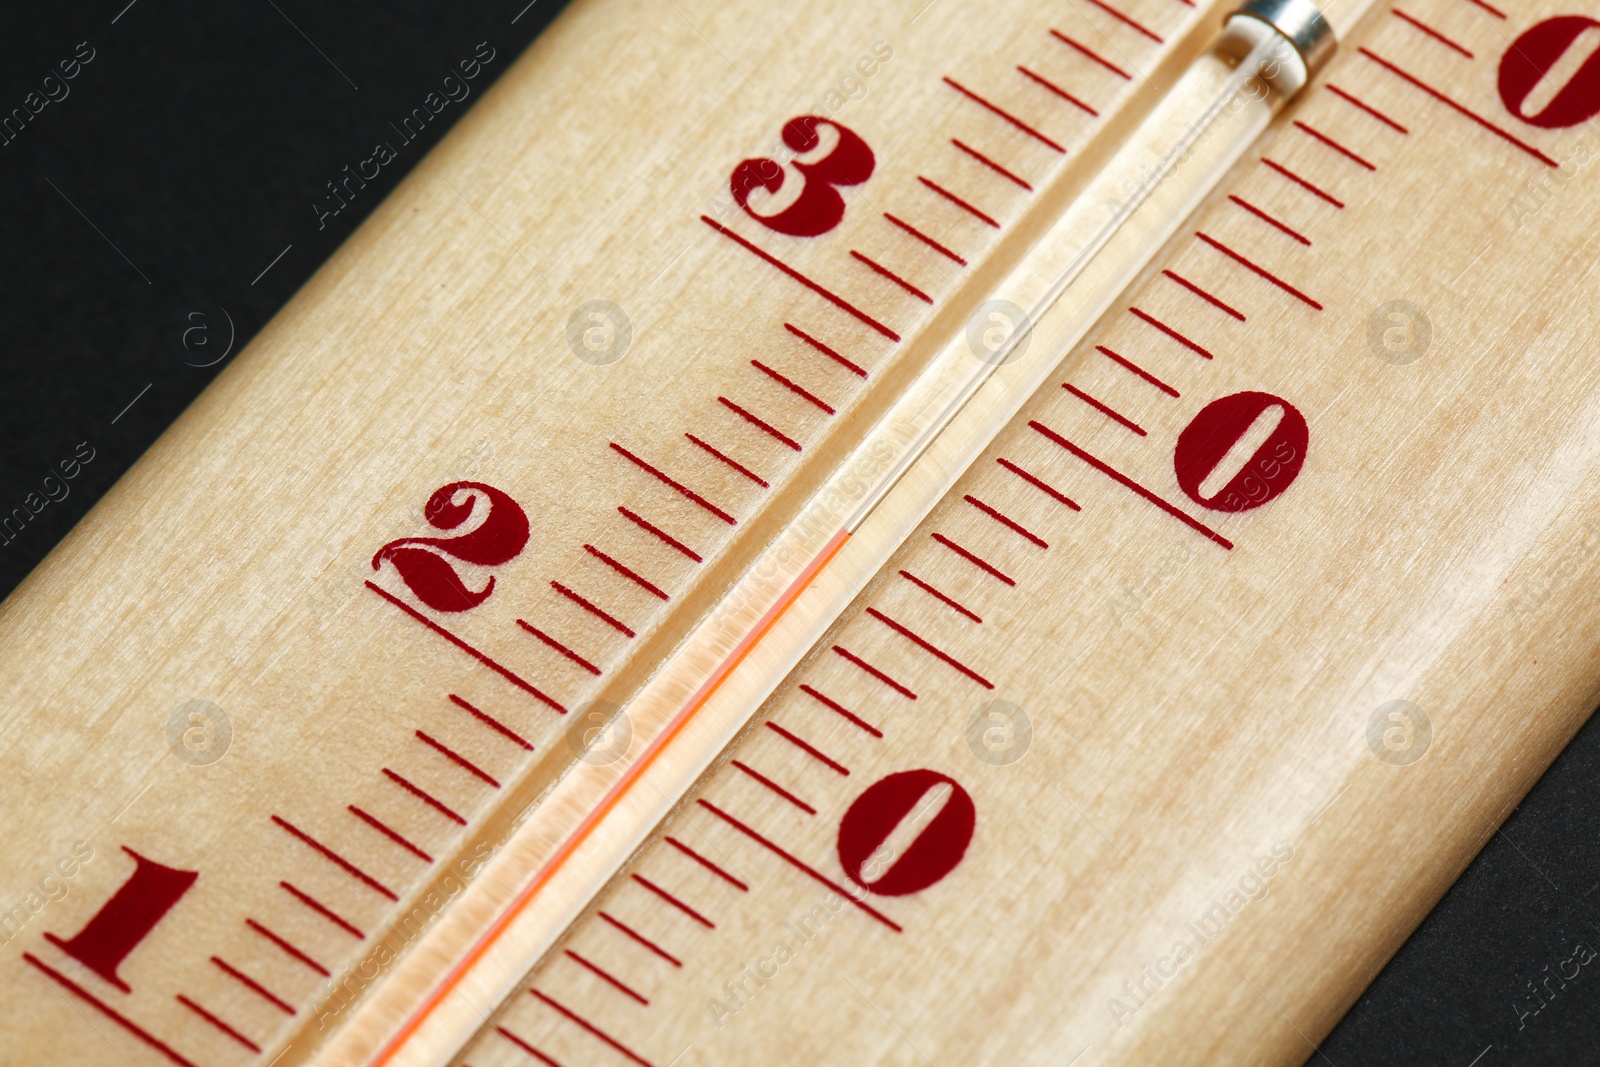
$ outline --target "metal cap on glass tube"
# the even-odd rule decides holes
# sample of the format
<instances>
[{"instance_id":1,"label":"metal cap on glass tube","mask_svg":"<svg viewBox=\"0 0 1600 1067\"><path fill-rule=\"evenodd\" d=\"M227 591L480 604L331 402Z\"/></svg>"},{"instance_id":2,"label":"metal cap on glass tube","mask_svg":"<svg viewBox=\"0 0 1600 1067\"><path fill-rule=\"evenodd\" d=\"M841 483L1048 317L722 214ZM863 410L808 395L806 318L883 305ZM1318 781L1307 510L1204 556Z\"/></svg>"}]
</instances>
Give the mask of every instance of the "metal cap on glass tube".
<instances>
[{"instance_id":1,"label":"metal cap on glass tube","mask_svg":"<svg viewBox=\"0 0 1600 1067\"><path fill-rule=\"evenodd\" d=\"M1282 61L1263 67L1262 77L1287 96L1296 92L1324 66L1336 48L1335 34L1314 0L1247 0L1239 10L1229 16L1219 45L1227 53L1242 58L1269 36L1280 38L1287 46Z\"/></svg>"}]
</instances>

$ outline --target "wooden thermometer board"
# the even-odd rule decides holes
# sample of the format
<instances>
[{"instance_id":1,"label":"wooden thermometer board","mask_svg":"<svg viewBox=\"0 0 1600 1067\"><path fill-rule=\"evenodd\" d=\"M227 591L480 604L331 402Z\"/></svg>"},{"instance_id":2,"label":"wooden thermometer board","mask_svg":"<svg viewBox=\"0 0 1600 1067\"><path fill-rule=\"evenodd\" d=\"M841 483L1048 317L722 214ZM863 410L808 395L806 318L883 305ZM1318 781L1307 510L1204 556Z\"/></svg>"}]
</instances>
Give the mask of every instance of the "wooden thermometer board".
<instances>
[{"instance_id":1,"label":"wooden thermometer board","mask_svg":"<svg viewBox=\"0 0 1600 1067\"><path fill-rule=\"evenodd\" d=\"M7 1062L174 1064L1296 1063L1304 1059L1600 700L1600 616L1582 593L1592 565L1600 420L1585 308L1595 287L1591 121L1600 108L1599 26L1577 1L1410 0L1333 20L1341 50L1148 262L975 461L905 479L951 489L929 510L885 502L911 532L871 545L879 514L786 579L784 598L659 717L642 696L671 690L689 635L737 613L728 601L937 353L988 326L987 300L1214 37L1226 9L1171 0L1079 0L1063 4L670 4L593 0L566 12L0 610L4 740L0 1044ZM788 191L741 205L729 192L771 172L783 160Z\"/></svg>"}]
</instances>

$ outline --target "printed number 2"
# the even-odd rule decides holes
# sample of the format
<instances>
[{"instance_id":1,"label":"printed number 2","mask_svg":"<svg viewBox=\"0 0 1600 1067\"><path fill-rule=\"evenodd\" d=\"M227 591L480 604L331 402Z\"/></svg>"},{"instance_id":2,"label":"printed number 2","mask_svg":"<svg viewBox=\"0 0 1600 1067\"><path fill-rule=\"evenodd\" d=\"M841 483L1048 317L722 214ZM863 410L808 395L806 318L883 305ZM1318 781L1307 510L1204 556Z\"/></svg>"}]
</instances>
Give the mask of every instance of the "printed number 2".
<instances>
[{"instance_id":1,"label":"printed number 2","mask_svg":"<svg viewBox=\"0 0 1600 1067\"><path fill-rule=\"evenodd\" d=\"M523 508L507 494L484 483L464 481L448 484L433 492L423 511L430 525L441 530L456 530L477 514L479 522L449 538L415 537L398 539L383 546L371 559L374 571L386 560L392 562L411 591L428 606L443 612L467 611L487 599L495 586L492 575L481 590L469 589L446 556L481 566L498 566L519 554L529 538L529 522Z\"/></svg>"},{"instance_id":2,"label":"printed number 2","mask_svg":"<svg viewBox=\"0 0 1600 1067\"><path fill-rule=\"evenodd\" d=\"M94 973L126 993L131 989L118 975L118 967L198 879L198 872L174 869L151 860L124 846L123 851L134 859L136 866L132 875L73 938L66 940L48 932L44 935L47 940Z\"/></svg>"},{"instance_id":3,"label":"printed number 2","mask_svg":"<svg viewBox=\"0 0 1600 1067\"><path fill-rule=\"evenodd\" d=\"M846 204L836 187L863 183L872 175L875 163L872 151L861 137L842 125L816 115L791 118L782 129L782 141L797 154L788 168L769 158L746 159L737 166L730 177L730 192L741 208L767 228L791 236L815 237L831 230L842 220ZM776 200L787 189L793 190L785 207L768 213L760 213L750 204L751 193L760 188ZM822 143L818 129L825 126L836 134L835 142L817 158L805 159L800 157L817 152ZM785 175L793 172L792 183Z\"/></svg>"}]
</instances>

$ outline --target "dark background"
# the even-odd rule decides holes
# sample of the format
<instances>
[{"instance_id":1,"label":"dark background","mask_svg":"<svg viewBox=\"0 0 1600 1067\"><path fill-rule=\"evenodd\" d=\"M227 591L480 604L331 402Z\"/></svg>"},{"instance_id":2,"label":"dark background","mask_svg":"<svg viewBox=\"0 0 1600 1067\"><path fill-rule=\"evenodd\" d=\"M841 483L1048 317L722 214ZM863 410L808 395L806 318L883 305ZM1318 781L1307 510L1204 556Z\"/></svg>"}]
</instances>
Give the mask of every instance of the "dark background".
<instances>
[{"instance_id":1,"label":"dark background","mask_svg":"<svg viewBox=\"0 0 1600 1067\"><path fill-rule=\"evenodd\" d=\"M195 367L241 348L445 131L449 121L436 121L345 210L320 230L312 205L345 164L354 165L397 122L484 40L500 53L474 84L474 100L560 9L560 0L437 0L245 1L226 5L192 0L112 0L106 4L6 5L0 12L0 115L6 114L85 42L95 51L60 101L49 104L0 153L0 441L0 516L22 503L84 441L95 451L63 499L50 503L0 551L0 596L10 591L224 366ZM1525 983L1545 981L1581 942L1600 950L1600 811L1593 784L1600 767L1600 726L1590 725L1574 742L1311 1060L1336 1064L1447 1064L1459 1067L1600 1063L1600 958L1563 986L1552 979L1534 1001ZM465 108L452 105L440 120L458 118Z\"/></svg>"}]
</instances>

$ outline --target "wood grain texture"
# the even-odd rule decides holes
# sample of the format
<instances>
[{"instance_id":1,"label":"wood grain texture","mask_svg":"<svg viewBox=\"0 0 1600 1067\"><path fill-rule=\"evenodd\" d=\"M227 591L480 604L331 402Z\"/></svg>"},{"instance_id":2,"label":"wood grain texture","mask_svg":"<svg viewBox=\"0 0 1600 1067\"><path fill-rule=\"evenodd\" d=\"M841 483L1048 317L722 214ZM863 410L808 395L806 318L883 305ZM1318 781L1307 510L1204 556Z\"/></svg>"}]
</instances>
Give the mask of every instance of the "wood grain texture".
<instances>
[{"instance_id":1,"label":"wood grain texture","mask_svg":"<svg viewBox=\"0 0 1600 1067\"><path fill-rule=\"evenodd\" d=\"M963 316L963 309L1057 210L1205 37L1216 17L1168 0L1128 5L1165 45L1096 9L1050 17L1019 3L972 16L954 6L913 13L835 4L776 14L758 5L578 4L515 66L4 607L6 897L21 909L8 931L6 1042L64 1063L103 1063L107 1044L134 1063L174 1056L204 1064L273 1057L290 1042L303 1062L575 760L553 702L575 714L594 701L622 702L889 399ZM899 344L725 240L698 216L730 219L726 175L738 160L768 149L788 116L822 109L869 138L879 163L871 184L827 242L774 242L747 219L740 231L901 334ZM488 668L364 584L404 597L392 569L372 569L373 552L394 539L430 533L422 505L440 485L484 480L512 494L533 519L529 547L495 572L496 594L470 615L435 619L506 670ZM71 937L133 872L124 845L169 867L200 872L199 881L119 969L132 993L114 993L41 936ZM564 335L573 310L594 298L619 304L632 320L633 346L620 363L597 367L574 358ZM223 709L232 741L218 762L192 766L169 747L169 719L197 699ZM609 446L614 442L740 521L734 527ZM1072 83L1100 114L1091 116L1016 71ZM938 302L931 309L848 252L892 267ZM1061 152L941 80L947 76L1042 132ZM684 437L692 432L769 481L768 491ZM869 373L866 381L783 327L791 322ZM1051 26L1108 54L1128 79L1049 34ZM958 265L883 217L903 218L968 261ZM825 401L833 415L752 365L753 358ZM218 959L295 1009L292 1017L216 963ZM957 139L1026 181L1031 191L951 143ZM720 397L804 446L798 454ZM79 841L94 857L61 875ZM587 545L671 596L662 600ZM23 951L75 986L51 980ZM520 618L574 654L537 639Z\"/></svg>"},{"instance_id":2,"label":"wood grain texture","mask_svg":"<svg viewBox=\"0 0 1600 1067\"><path fill-rule=\"evenodd\" d=\"M627 861L504 1005L470 1003L487 1021L456 1063L1292 1063L1302 1061L1595 705L1598 626L1584 586L1593 562L1598 417L1583 300L1592 286L1594 192L1580 168L1554 186L1540 157L1592 156L1589 131L1516 127L1495 94L1492 65L1512 34L1559 10L1548 3L1503 24L1460 0L1432 0L1407 12L1468 45L1472 61L1380 10L1362 22L1331 69L1286 114L906 542L635 856L623 828L599 834L587 876ZM1145 0L1045 14L1026 4L895 12L881 5L660 5L600 0L566 14L0 611L6 893L4 1047L27 1062L364 1063L372 1041L345 1029L425 938L502 891L483 879L541 858L504 845L520 830L572 826L561 790L589 774L566 737L594 702L624 703L1021 255L1214 30L1219 10ZM825 240L776 239L718 199L734 163L762 150L881 40L893 51L834 116L870 141L878 169ZM479 609L426 612L373 552L428 531L422 504L442 484L491 482L527 508L533 535ZM840 822L874 782L927 769L960 786L976 812L970 844L942 878L902 897L855 890L839 848ZM1186 497L1174 472L1173 443L1209 402L1247 390L1280 396L1305 416L1310 440L1295 484L1261 509L1225 515ZM121 966L122 993L42 936L72 937L133 872L127 849L200 878ZM601 298L627 311L634 347L609 367L576 360L564 336L573 308ZM194 766L169 747L169 716L202 698L228 713L233 741L218 761ZM1387 361L1373 312L1394 299L1420 305L1432 340L1416 362ZM706 213L903 337L901 341L807 289L699 219ZM1422 708L1431 723L1421 758L1383 744L1393 700ZM1514 134L1520 146L1418 88L1419 81ZM504 669L476 660L417 619L432 619ZM1034 187L1032 192L950 142L976 146ZM884 218L887 212L936 238L962 265ZM1038 84L1040 77L1083 95L1099 118ZM1531 181L1560 191L1514 210ZM929 306L850 249L930 295ZM709 750L666 760L689 775Z\"/></svg>"}]
</instances>

